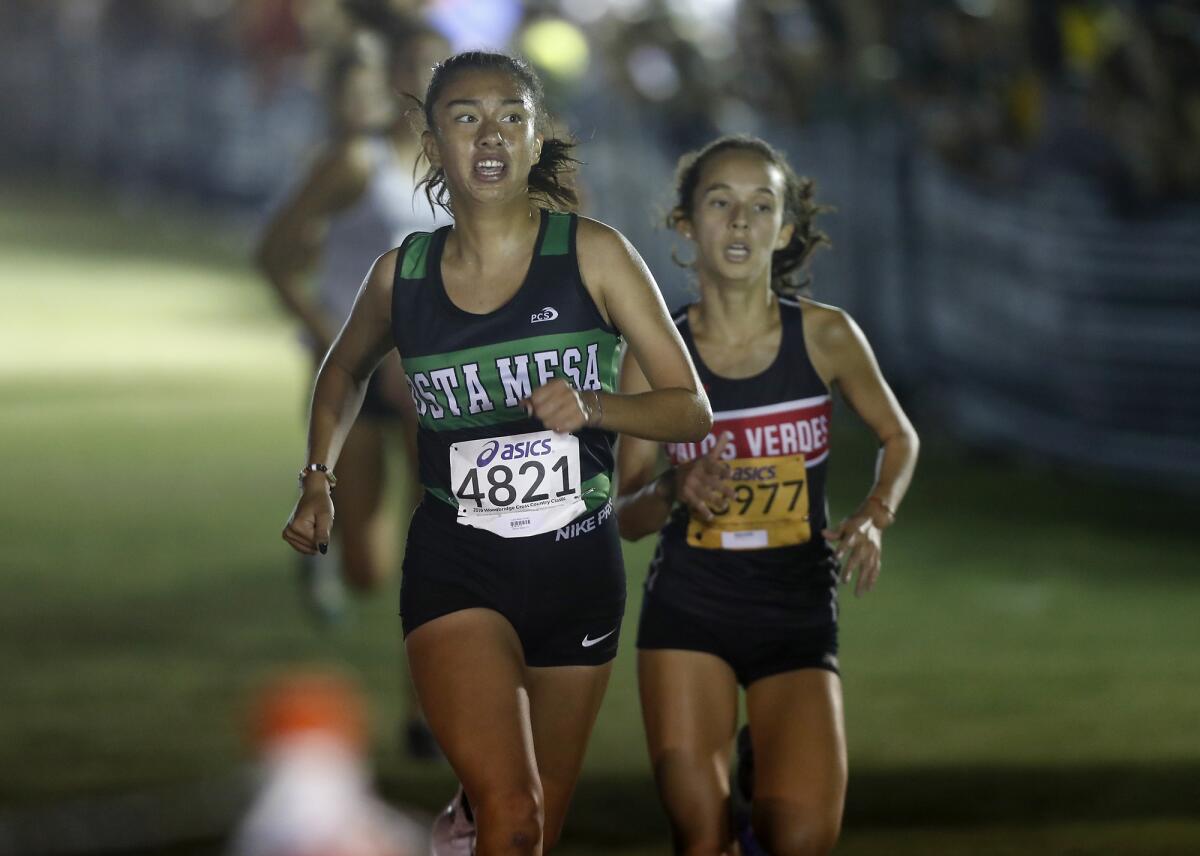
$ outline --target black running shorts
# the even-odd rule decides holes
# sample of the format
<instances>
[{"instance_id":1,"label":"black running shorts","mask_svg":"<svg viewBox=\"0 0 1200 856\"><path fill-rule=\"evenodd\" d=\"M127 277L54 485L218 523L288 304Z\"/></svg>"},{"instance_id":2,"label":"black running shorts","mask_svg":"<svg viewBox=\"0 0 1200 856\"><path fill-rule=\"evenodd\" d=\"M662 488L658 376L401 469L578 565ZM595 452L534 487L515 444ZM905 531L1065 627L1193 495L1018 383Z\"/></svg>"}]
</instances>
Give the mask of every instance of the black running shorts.
<instances>
[{"instance_id":1,"label":"black running shorts","mask_svg":"<svg viewBox=\"0 0 1200 856\"><path fill-rule=\"evenodd\" d=\"M720 658L731 666L739 683L745 687L762 678L800 669L816 668L838 673L838 639L836 622L813 626L782 627L749 621L733 623L695 615L676 608L648 591L645 595L640 616L637 643L638 649L678 649L708 653Z\"/></svg>"},{"instance_id":2,"label":"black running shorts","mask_svg":"<svg viewBox=\"0 0 1200 856\"><path fill-rule=\"evenodd\" d=\"M400 610L404 635L437 618L467 608L487 608L502 614L515 629L523 647L526 665L533 667L606 664L616 656L626 595L624 569L615 513L610 503L557 531L536 536L510 539L458 524L454 508L427 494L413 515L409 530L401 583Z\"/></svg>"}]
</instances>

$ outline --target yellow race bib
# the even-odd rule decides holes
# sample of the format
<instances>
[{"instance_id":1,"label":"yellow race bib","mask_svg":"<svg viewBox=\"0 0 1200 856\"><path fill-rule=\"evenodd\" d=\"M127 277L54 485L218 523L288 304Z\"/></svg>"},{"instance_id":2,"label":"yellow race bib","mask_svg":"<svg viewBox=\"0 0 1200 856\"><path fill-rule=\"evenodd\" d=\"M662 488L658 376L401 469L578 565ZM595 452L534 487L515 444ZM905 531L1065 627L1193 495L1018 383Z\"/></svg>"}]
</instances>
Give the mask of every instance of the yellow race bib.
<instances>
[{"instance_id":1,"label":"yellow race bib","mask_svg":"<svg viewBox=\"0 0 1200 856\"><path fill-rule=\"evenodd\" d=\"M730 472L726 482L733 488L735 496L711 523L705 523L693 517L688 521L687 544L703 549L750 550L791 546L810 541L809 498L805 458L802 453L788 456L748 458L736 458L728 462Z\"/></svg>"}]
</instances>

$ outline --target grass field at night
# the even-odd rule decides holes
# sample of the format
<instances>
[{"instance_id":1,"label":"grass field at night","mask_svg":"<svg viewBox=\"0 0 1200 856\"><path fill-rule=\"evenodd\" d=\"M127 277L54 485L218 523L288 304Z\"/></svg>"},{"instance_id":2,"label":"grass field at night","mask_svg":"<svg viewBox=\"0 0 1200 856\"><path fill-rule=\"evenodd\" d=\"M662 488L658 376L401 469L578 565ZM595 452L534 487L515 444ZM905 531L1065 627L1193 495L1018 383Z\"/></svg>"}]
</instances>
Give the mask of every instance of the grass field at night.
<instances>
[{"instance_id":1,"label":"grass field at night","mask_svg":"<svg viewBox=\"0 0 1200 856\"><path fill-rule=\"evenodd\" d=\"M436 810L453 791L449 769L407 761L396 742L401 677L396 585L360 606L334 632L316 632L298 606L291 555L277 534L296 494L294 476L303 456L301 401L308 383L306 359L291 328L242 257L240 236L189 216L129 210L98 197L82 200L15 188L0 203L0 272L5 314L0 380L0 448L4 448L0 624L0 834L64 805L100 806L129 794L179 794L198 782L222 782L246 764L242 709L264 676L288 664L328 659L348 664L369 688L375 716L375 763L386 795L423 810ZM1182 498L1011 462L971 458L928 428L918 479L886 544L882 584L862 601L845 596L841 645L852 773L841 852L852 854L1200 853L1200 580L1196 529ZM621 651L560 853L628 855L669 852L646 760L635 689L633 638L650 541L626 548L631 594ZM835 517L850 510L869 485L872 444L844 411L835 428L830 497ZM218 851L224 815L216 810L171 841L144 835L130 852L197 853Z\"/></svg>"}]
</instances>

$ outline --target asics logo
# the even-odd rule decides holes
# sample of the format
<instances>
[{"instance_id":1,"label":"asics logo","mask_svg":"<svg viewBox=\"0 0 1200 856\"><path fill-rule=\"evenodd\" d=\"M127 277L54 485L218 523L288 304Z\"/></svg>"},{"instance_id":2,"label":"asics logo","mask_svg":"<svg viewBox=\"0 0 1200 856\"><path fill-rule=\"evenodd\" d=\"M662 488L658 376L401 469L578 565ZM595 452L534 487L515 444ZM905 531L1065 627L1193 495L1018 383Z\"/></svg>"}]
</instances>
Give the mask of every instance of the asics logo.
<instances>
[{"instance_id":1,"label":"asics logo","mask_svg":"<svg viewBox=\"0 0 1200 856\"><path fill-rule=\"evenodd\" d=\"M555 308L548 306L539 311L531 315L531 323L535 323L555 320L559 314Z\"/></svg>"},{"instance_id":2,"label":"asics logo","mask_svg":"<svg viewBox=\"0 0 1200 856\"><path fill-rule=\"evenodd\" d=\"M476 466L483 467L491 463L499 451L499 458L504 461L520 460L529 457L549 455L552 451L550 439L544 439L501 444L498 440L490 440L477 457Z\"/></svg>"},{"instance_id":3,"label":"asics logo","mask_svg":"<svg viewBox=\"0 0 1200 856\"><path fill-rule=\"evenodd\" d=\"M477 458L477 466L482 467L488 465L495 457L500 445L497 440L491 440Z\"/></svg>"},{"instance_id":4,"label":"asics logo","mask_svg":"<svg viewBox=\"0 0 1200 856\"><path fill-rule=\"evenodd\" d=\"M602 641L616 632L616 628L615 628L607 633L593 639L586 635L582 641L582 647L591 647Z\"/></svg>"}]
</instances>

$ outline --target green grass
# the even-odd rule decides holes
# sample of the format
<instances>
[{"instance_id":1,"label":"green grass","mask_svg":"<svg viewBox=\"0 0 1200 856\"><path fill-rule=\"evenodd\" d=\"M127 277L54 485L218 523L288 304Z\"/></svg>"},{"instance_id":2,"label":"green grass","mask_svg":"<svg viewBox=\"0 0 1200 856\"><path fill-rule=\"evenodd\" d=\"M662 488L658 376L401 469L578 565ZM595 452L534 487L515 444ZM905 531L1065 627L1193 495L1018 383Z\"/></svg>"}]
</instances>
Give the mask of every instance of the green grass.
<instances>
[{"instance_id":1,"label":"green grass","mask_svg":"<svg viewBox=\"0 0 1200 856\"><path fill-rule=\"evenodd\" d=\"M245 761L243 707L263 676L290 663L327 660L347 663L368 686L375 715L375 761L388 795L433 810L451 792L450 774L402 759L394 735L402 695L395 585L356 609L349 623L332 633L316 633L297 607L290 555L277 533L294 497L294 472L303 453L300 405L308 381L306 359L291 330L237 252L239 241L187 217L117 212L103 199L76 200L17 188L0 209L0 282L6 313L0 376L0 436L7 489L0 500L4 592L0 601L0 805L18 813L66 799L171 789L228 775ZM844 853L1179 853L1200 851L1200 822L1194 818L1200 778L1200 649L1198 541L1181 498L1008 462L975 460L929 435L917 483L886 543L884 577L874 595L843 600L843 661L852 775ZM650 542L627 547L631 597L621 652L590 750L563 853L664 853L666 829L648 776L634 686L632 639ZM831 488L835 514L855 504L868 483L871 441L850 419L838 419Z\"/></svg>"}]
</instances>

